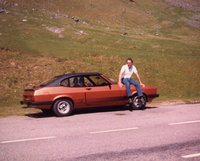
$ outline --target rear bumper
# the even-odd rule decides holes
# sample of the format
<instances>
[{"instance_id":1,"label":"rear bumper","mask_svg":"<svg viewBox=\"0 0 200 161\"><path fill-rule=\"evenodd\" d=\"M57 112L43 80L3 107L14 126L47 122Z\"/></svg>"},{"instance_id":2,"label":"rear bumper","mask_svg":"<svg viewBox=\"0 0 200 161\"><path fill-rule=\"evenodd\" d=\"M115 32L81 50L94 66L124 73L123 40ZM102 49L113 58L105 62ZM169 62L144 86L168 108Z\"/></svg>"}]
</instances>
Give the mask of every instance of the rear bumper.
<instances>
[{"instance_id":1,"label":"rear bumper","mask_svg":"<svg viewBox=\"0 0 200 161\"><path fill-rule=\"evenodd\" d=\"M52 105L53 102L51 101L37 101L39 102L31 101L26 101L28 102L24 101L20 101L20 104L30 106L35 106L48 105Z\"/></svg>"}]
</instances>

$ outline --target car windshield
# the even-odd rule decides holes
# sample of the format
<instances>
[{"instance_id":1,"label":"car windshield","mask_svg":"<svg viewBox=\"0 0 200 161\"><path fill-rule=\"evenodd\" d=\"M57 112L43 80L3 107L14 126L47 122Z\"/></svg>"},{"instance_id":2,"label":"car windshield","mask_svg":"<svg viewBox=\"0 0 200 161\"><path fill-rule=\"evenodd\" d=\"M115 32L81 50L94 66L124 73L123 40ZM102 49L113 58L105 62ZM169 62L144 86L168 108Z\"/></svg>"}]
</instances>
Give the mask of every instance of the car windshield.
<instances>
[{"instance_id":1,"label":"car windshield","mask_svg":"<svg viewBox=\"0 0 200 161\"><path fill-rule=\"evenodd\" d=\"M113 83L111 84L117 84L117 83L114 79L110 78L109 78L104 75L105 78L111 82Z\"/></svg>"},{"instance_id":2,"label":"car windshield","mask_svg":"<svg viewBox=\"0 0 200 161\"><path fill-rule=\"evenodd\" d=\"M109 82L100 76L90 76L88 77L91 82L96 86L104 86L109 85Z\"/></svg>"},{"instance_id":3,"label":"car windshield","mask_svg":"<svg viewBox=\"0 0 200 161\"><path fill-rule=\"evenodd\" d=\"M54 77L43 82L36 86L34 87L43 87L53 82L58 79L58 76L57 76L55 77Z\"/></svg>"}]
</instances>

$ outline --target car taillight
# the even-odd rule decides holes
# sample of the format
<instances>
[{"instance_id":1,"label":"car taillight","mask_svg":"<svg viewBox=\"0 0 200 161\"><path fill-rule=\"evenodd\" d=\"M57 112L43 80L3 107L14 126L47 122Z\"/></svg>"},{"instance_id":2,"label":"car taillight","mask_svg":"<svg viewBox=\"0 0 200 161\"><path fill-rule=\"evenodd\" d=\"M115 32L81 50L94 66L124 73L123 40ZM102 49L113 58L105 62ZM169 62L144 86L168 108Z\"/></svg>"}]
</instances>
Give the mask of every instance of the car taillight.
<instances>
[{"instance_id":1,"label":"car taillight","mask_svg":"<svg viewBox=\"0 0 200 161\"><path fill-rule=\"evenodd\" d=\"M32 101L34 101L34 94L35 90L33 89L25 89L24 92L23 97L25 102Z\"/></svg>"},{"instance_id":2,"label":"car taillight","mask_svg":"<svg viewBox=\"0 0 200 161\"><path fill-rule=\"evenodd\" d=\"M24 101L33 101L33 97L31 96L24 96Z\"/></svg>"}]
</instances>

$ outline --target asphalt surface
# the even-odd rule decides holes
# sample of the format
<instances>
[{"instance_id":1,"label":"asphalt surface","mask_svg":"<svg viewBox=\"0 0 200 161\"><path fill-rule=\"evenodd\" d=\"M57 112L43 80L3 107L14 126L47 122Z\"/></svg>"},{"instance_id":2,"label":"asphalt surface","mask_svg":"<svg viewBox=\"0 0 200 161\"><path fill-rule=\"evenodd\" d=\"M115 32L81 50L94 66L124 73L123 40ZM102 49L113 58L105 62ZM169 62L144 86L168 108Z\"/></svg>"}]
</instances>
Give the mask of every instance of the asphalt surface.
<instances>
[{"instance_id":1,"label":"asphalt surface","mask_svg":"<svg viewBox=\"0 0 200 161\"><path fill-rule=\"evenodd\" d=\"M117 107L96 109L84 110L77 110L73 116L59 118L52 115L45 115L41 113L35 114L29 114L24 117L16 117L0 118L0 161L55 161L135 161L162 161L166 160L173 161L181 161L200 160L200 104L187 104L185 105L177 105L149 107L145 110L141 111L137 110L131 112L125 107Z\"/></svg>"}]
</instances>

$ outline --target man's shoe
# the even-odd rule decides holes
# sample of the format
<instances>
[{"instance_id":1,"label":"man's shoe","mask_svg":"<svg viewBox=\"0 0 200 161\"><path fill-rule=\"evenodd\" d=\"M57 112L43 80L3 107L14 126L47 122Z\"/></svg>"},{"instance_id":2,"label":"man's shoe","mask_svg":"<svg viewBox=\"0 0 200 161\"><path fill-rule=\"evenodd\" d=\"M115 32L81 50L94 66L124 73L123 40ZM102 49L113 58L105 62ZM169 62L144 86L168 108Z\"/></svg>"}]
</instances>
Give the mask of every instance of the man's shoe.
<instances>
[{"instance_id":1,"label":"man's shoe","mask_svg":"<svg viewBox=\"0 0 200 161\"><path fill-rule=\"evenodd\" d=\"M142 110L146 109L145 108L145 105L143 104L144 102L144 97L143 96L139 96L138 99L138 104L140 105L139 109Z\"/></svg>"},{"instance_id":2,"label":"man's shoe","mask_svg":"<svg viewBox=\"0 0 200 161\"><path fill-rule=\"evenodd\" d=\"M138 103L141 104L142 104L142 100L143 96L138 96Z\"/></svg>"}]
</instances>

